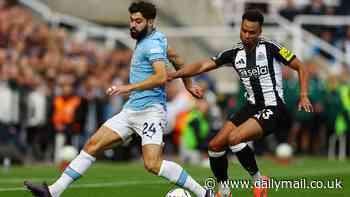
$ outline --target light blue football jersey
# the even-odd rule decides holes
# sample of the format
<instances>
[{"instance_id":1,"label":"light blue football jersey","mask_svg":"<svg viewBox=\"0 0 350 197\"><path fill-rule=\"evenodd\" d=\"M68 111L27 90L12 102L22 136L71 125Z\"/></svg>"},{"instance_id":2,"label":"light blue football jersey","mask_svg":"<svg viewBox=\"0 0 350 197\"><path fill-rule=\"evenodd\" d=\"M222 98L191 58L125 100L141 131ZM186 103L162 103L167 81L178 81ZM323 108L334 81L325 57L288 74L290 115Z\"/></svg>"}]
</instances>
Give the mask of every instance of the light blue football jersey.
<instances>
[{"instance_id":1,"label":"light blue football jersey","mask_svg":"<svg viewBox=\"0 0 350 197\"><path fill-rule=\"evenodd\" d=\"M169 63L167 55L167 40L164 34L156 30L155 29L152 33L141 40L137 42L136 46L134 50L133 55L131 62L129 77L129 84L138 83L143 81L147 79L154 74L154 70L152 64L154 61L163 60L166 66ZM166 97L165 86L159 86L148 90L136 91L131 92L128 100L124 107L129 108L133 110L142 110L153 105L158 104L162 105L166 110Z\"/></svg>"}]
</instances>

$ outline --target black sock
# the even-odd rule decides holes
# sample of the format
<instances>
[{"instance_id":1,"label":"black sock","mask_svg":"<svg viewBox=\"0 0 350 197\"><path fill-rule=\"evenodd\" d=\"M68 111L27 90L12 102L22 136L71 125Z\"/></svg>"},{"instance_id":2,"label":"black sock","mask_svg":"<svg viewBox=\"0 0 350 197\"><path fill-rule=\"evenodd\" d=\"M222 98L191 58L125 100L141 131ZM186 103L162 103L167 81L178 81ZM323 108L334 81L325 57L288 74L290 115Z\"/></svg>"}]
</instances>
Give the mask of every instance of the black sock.
<instances>
[{"instance_id":1,"label":"black sock","mask_svg":"<svg viewBox=\"0 0 350 197\"><path fill-rule=\"evenodd\" d=\"M243 148L243 149L237 152L236 151L236 155L240 163L248 173L252 176L256 174L259 170L256 162L254 153L252 149L247 145Z\"/></svg>"},{"instance_id":2,"label":"black sock","mask_svg":"<svg viewBox=\"0 0 350 197\"><path fill-rule=\"evenodd\" d=\"M226 181L228 178L228 172L227 174L228 166L228 161L227 156L225 153L223 156L217 157L209 157L210 162L210 166L213 173L218 182Z\"/></svg>"}]
</instances>

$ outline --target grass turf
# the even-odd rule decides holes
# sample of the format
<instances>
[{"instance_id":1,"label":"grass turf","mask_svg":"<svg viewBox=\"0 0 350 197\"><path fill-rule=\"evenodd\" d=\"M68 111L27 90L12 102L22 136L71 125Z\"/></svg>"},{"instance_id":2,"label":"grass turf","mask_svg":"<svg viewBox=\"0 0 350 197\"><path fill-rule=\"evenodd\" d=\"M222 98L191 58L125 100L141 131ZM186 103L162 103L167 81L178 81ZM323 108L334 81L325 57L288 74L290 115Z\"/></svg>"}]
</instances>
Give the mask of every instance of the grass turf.
<instances>
[{"instance_id":1,"label":"grass turf","mask_svg":"<svg viewBox=\"0 0 350 197\"><path fill-rule=\"evenodd\" d=\"M115 197L119 196L144 197L164 197L167 192L175 186L165 180L150 174L144 170L142 163L108 163L96 162L89 170L84 177L75 182L71 188L64 192L63 197L106 197L111 196ZM307 187L314 180L321 180L325 185L327 181L334 181L337 179L342 182L342 188L331 188L313 189L309 188L299 189L280 189L272 188L269 192L269 197L327 197L350 197L350 161L341 162L337 161L329 161L323 158L298 158L291 164L287 166L278 164L270 160L260 159L258 161L262 173L276 180L297 180L305 178ZM56 167L47 165L37 165L33 166L13 166L10 171L5 173L0 171L0 197L31 197L30 193L23 189L23 181L27 179L32 180L37 183L44 181L51 183L61 174ZM205 168L196 166L185 166L186 170L197 180L203 185L206 178L212 176L209 168ZM231 179L249 179L245 171L236 162L231 162L229 172ZM250 189L235 188L232 191L234 197L253 196Z\"/></svg>"}]
</instances>

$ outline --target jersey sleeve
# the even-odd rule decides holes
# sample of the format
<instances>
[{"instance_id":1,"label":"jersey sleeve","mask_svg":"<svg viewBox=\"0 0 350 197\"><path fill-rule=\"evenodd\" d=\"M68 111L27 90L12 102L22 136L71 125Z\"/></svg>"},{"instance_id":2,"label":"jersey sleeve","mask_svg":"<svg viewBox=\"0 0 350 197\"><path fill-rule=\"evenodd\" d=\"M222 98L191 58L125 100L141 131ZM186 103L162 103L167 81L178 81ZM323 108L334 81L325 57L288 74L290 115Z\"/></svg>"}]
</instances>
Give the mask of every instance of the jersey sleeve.
<instances>
[{"instance_id":1,"label":"jersey sleeve","mask_svg":"<svg viewBox=\"0 0 350 197\"><path fill-rule=\"evenodd\" d=\"M150 41L145 48L146 57L148 60L149 61L153 63L154 62L158 60L166 60L167 58L166 53L166 49L164 49L159 41Z\"/></svg>"},{"instance_id":2,"label":"jersey sleeve","mask_svg":"<svg viewBox=\"0 0 350 197\"><path fill-rule=\"evenodd\" d=\"M295 57L296 57L294 53L293 53L283 46L278 43L274 41L273 40L270 44L272 49L272 53L274 57L275 58L279 61L285 65L289 65Z\"/></svg>"},{"instance_id":3,"label":"jersey sleeve","mask_svg":"<svg viewBox=\"0 0 350 197\"><path fill-rule=\"evenodd\" d=\"M218 67L226 64L230 64L232 65L234 53L234 50L232 49L228 49L230 50L226 50L221 52L216 56L210 58L215 62Z\"/></svg>"}]
</instances>

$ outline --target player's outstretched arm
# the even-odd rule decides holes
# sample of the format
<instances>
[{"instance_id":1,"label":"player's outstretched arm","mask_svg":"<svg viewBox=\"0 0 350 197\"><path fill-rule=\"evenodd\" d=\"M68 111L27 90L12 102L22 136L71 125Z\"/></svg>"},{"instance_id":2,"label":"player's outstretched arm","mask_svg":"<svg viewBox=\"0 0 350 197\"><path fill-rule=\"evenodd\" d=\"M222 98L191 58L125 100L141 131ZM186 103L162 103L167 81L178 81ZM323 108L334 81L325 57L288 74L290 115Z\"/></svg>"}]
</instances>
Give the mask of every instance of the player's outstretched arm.
<instances>
[{"instance_id":1,"label":"player's outstretched arm","mask_svg":"<svg viewBox=\"0 0 350 197\"><path fill-rule=\"evenodd\" d=\"M298 73L300 88L300 97L298 105L298 110L303 110L307 112L312 112L313 110L312 104L311 103L308 97L308 74L300 60L298 58L294 58L292 61L288 66L297 71Z\"/></svg>"},{"instance_id":2,"label":"player's outstretched arm","mask_svg":"<svg viewBox=\"0 0 350 197\"><path fill-rule=\"evenodd\" d=\"M203 96L203 89L196 85L193 85L192 79L189 77L183 77L182 80L186 89L190 93L196 98L202 98ZM171 62L174 67L176 71L180 69L184 66L184 59L176 53L174 49L170 48L168 48L167 52L169 61Z\"/></svg>"},{"instance_id":3,"label":"player's outstretched arm","mask_svg":"<svg viewBox=\"0 0 350 197\"><path fill-rule=\"evenodd\" d=\"M185 62L183 58L176 53L174 49L169 47L167 50L168 58L170 62L171 62L174 67L176 71L180 69L184 66ZM192 87L192 82L191 78L187 77L183 78L182 79L184 84L187 89L190 89L188 88Z\"/></svg>"},{"instance_id":4,"label":"player's outstretched arm","mask_svg":"<svg viewBox=\"0 0 350 197\"><path fill-rule=\"evenodd\" d=\"M167 80L166 66L163 60L159 60L154 62L153 61L152 65L154 69L154 74L152 75L147 79L139 83L123 85L114 85L107 89L106 93L110 96L115 95L126 94L132 91L137 90L143 90L150 89L155 87L160 86L165 84Z\"/></svg>"},{"instance_id":5,"label":"player's outstretched arm","mask_svg":"<svg viewBox=\"0 0 350 197\"><path fill-rule=\"evenodd\" d=\"M204 72L208 72L209 71L217 68L217 66L215 62L211 59L207 59L195 63L186 65L184 66L179 70L173 73L170 73L168 78L173 79L178 78L189 77L194 76L200 74Z\"/></svg>"}]
</instances>

